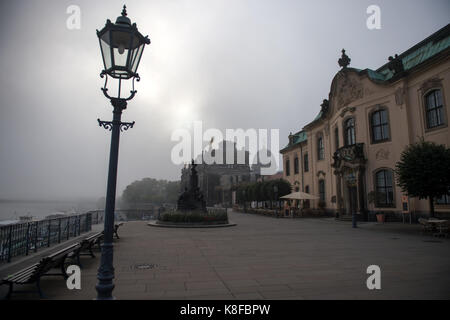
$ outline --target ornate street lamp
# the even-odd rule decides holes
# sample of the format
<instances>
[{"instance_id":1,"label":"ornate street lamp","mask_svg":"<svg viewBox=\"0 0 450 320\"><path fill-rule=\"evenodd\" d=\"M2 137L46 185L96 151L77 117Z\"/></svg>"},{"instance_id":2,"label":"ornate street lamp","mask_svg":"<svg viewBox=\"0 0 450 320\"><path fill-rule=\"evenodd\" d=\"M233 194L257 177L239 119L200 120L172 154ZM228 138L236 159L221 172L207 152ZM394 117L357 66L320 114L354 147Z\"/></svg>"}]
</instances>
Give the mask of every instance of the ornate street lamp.
<instances>
[{"instance_id":1,"label":"ornate street lamp","mask_svg":"<svg viewBox=\"0 0 450 320\"><path fill-rule=\"evenodd\" d=\"M113 122L98 120L99 125L111 131L111 141L109 167L104 224L104 241L102 246L101 265L98 269L97 299L102 300L113 299L112 292L114 288L113 245L114 218L119 142L120 132L132 128L135 122L129 123L121 122L122 111L126 109L127 101L131 100L137 92L134 88L134 81L140 80L137 70L145 45L150 44L150 39L138 32L136 24L131 24L131 20L127 16L125 5L121 14L114 24L108 19L105 26L101 31L97 31L104 65L104 69L100 75L105 81L104 87L101 89L106 97L110 100L113 107ZM108 76L118 80L118 91L117 96L109 96L107 87ZM132 79L132 89L126 98L121 97L121 90L122 80L128 80Z\"/></svg>"}]
</instances>

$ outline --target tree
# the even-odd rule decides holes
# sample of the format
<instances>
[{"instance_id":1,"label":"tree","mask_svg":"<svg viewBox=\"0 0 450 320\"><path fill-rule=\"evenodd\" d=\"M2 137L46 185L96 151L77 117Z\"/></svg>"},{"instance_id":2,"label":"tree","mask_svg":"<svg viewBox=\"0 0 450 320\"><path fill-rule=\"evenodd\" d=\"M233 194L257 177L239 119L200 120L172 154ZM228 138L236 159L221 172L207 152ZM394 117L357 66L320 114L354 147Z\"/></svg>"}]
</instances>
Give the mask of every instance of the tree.
<instances>
[{"instance_id":1,"label":"tree","mask_svg":"<svg viewBox=\"0 0 450 320\"><path fill-rule=\"evenodd\" d=\"M150 178L145 178L139 181L135 181L126 187L123 193L122 198L125 202L129 204L150 203L155 203L159 204L164 203L176 203L179 194L180 186L180 182L178 181L173 182L164 180L158 180Z\"/></svg>"},{"instance_id":2,"label":"tree","mask_svg":"<svg viewBox=\"0 0 450 320\"><path fill-rule=\"evenodd\" d=\"M292 192L292 188L291 184L287 181L283 179L278 179L280 180L276 180L276 184L278 188L278 198L282 197L291 193Z\"/></svg>"},{"instance_id":3,"label":"tree","mask_svg":"<svg viewBox=\"0 0 450 320\"><path fill-rule=\"evenodd\" d=\"M278 201L280 197L284 196L291 193L291 186L289 182L280 178L279 180L274 180L261 182L247 183L242 183L236 187L237 195L238 202L245 203L243 202L254 201L262 202L265 201ZM277 186L277 198L275 195L274 186Z\"/></svg>"},{"instance_id":4,"label":"tree","mask_svg":"<svg viewBox=\"0 0 450 320\"><path fill-rule=\"evenodd\" d=\"M442 145L438 145L431 142L426 142L422 139L420 142L409 145L402 153L400 161L396 165L395 171L397 179L397 185L406 193L410 196L429 200L430 210L430 217L434 217L434 200L442 195L447 194L450 188L450 149Z\"/></svg>"}]
</instances>

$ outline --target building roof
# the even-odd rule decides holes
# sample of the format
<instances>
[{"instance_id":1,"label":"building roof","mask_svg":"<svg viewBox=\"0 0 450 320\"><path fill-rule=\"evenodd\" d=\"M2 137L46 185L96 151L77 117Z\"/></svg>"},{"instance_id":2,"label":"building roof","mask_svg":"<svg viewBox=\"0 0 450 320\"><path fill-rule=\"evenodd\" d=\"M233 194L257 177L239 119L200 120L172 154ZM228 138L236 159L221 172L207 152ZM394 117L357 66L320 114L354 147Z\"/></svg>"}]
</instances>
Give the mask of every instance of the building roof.
<instances>
[{"instance_id":1,"label":"building roof","mask_svg":"<svg viewBox=\"0 0 450 320\"><path fill-rule=\"evenodd\" d=\"M292 135L292 144L290 140L289 144L286 147L279 151L282 153L289 150L291 148L296 145L298 145L302 143L307 141L307 135L306 131L302 130L303 131L297 132L298 133Z\"/></svg>"},{"instance_id":2,"label":"building roof","mask_svg":"<svg viewBox=\"0 0 450 320\"><path fill-rule=\"evenodd\" d=\"M447 24L446 26L422 41L398 56L402 61L405 71L408 71L432 58L450 47L450 24ZM387 63L374 72L384 77L384 80L387 81L393 77L394 73L389 68L389 63Z\"/></svg>"},{"instance_id":3,"label":"building roof","mask_svg":"<svg viewBox=\"0 0 450 320\"><path fill-rule=\"evenodd\" d=\"M396 57L396 58L401 60L403 66L404 72L397 74L391 69L391 62L387 63L376 70L367 69L346 68L361 74L366 74L372 81L379 83L388 83L396 80L407 74L407 72L435 57L446 50L450 48L450 24L447 24L446 26ZM321 110L314 120L306 125L305 128L319 121L324 115L323 111Z\"/></svg>"}]
</instances>

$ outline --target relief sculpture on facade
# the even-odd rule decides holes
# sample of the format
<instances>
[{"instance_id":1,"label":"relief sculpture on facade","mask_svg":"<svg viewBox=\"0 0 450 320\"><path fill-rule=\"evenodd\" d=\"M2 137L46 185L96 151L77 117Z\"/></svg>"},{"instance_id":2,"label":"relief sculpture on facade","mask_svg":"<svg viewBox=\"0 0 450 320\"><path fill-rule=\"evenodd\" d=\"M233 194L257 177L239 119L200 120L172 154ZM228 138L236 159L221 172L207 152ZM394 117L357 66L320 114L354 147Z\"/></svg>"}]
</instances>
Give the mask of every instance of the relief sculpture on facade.
<instances>
[{"instance_id":1,"label":"relief sculpture on facade","mask_svg":"<svg viewBox=\"0 0 450 320\"><path fill-rule=\"evenodd\" d=\"M383 149L378 150L376 154L376 159L379 160L388 160L389 158L390 153L389 150L388 150L381 148Z\"/></svg>"},{"instance_id":2,"label":"relief sculpture on facade","mask_svg":"<svg viewBox=\"0 0 450 320\"><path fill-rule=\"evenodd\" d=\"M364 90L363 86L355 77L350 75L349 72L341 71L338 76L336 89L334 95L337 99L337 105L338 109L339 109L359 99L363 98L364 94Z\"/></svg>"}]
</instances>

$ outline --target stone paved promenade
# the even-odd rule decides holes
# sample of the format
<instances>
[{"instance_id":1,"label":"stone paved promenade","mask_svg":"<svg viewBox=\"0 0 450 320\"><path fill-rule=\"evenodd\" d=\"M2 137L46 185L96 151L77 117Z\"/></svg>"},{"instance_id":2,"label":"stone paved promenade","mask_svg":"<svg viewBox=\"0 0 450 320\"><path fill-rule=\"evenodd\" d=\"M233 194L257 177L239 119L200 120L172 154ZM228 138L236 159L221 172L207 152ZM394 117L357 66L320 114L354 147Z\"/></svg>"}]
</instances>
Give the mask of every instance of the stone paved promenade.
<instances>
[{"instance_id":1,"label":"stone paved promenade","mask_svg":"<svg viewBox=\"0 0 450 320\"><path fill-rule=\"evenodd\" d=\"M439 239L419 234L420 227L416 225L388 224L383 225L372 223L360 224L360 228L352 229L350 223L337 222L332 219L281 219L238 213L230 213L230 218L238 226L226 228L204 229L182 229L150 227L144 222L127 222L119 231L121 238L115 242L115 265L116 275L114 295L118 299L450 299L450 239ZM82 290L69 291L60 277L45 277L42 282L43 290L50 299L91 299L95 297L96 274L100 258L83 257ZM366 268L370 265L380 265L382 290L369 291L366 286ZM37 298L37 295L16 295L15 298Z\"/></svg>"}]
</instances>

